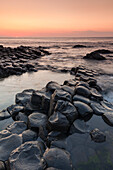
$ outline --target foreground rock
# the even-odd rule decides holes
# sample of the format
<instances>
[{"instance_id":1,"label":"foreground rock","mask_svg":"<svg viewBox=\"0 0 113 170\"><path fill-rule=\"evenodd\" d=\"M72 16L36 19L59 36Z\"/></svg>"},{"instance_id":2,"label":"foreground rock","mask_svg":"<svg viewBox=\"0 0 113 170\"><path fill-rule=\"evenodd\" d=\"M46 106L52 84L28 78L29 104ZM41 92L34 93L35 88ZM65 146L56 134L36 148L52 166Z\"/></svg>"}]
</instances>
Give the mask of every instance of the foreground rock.
<instances>
[{"instance_id":1,"label":"foreground rock","mask_svg":"<svg viewBox=\"0 0 113 170\"><path fill-rule=\"evenodd\" d=\"M87 48L87 46L83 45L77 45L73 46L73 48Z\"/></svg>"},{"instance_id":2,"label":"foreground rock","mask_svg":"<svg viewBox=\"0 0 113 170\"><path fill-rule=\"evenodd\" d=\"M46 151L43 156L43 157L47 164L47 167L53 167L57 169L68 170L72 170L72 167L69 153L61 149L57 148L51 148L53 149L46 150Z\"/></svg>"},{"instance_id":3,"label":"foreground rock","mask_svg":"<svg viewBox=\"0 0 113 170\"><path fill-rule=\"evenodd\" d=\"M76 75L73 79L64 81L63 85L61 85L56 82L50 81L42 90L37 90L29 89L17 94L15 99L16 104L12 105L5 110L1 112L0 117L1 120L0 123L6 120L12 119L14 123L10 122L8 127L1 126L4 130L0 132L0 166L3 166L2 162L9 160L9 164L6 162L4 162L4 166L11 169L26 170L38 170L36 169L43 170L47 169L54 170L62 170L81 169L88 168L92 169L92 165L98 169L98 163L100 169L104 169L103 162L107 161L107 166L104 167L110 167L112 170L112 159L109 166L108 164L109 160L113 157L113 151L112 146L113 130L107 125L113 126L113 105L107 101L103 99L102 92L101 88L98 86L95 74L97 77L98 73L94 70L90 70L82 66L80 66L71 70L73 75ZM103 159L103 155L107 155L104 161ZM109 153L106 153L106 150L109 150Z\"/></svg>"},{"instance_id":4,"label":"foreground rock","mask_svg":"<svg viewBox=\"0 0 113 170\"><path fill-rule=\"evenodd\" d=\"M1 138L0 141L0 159L1 161L5 161L8 160L9 156L11 152L22 144L22 140L21 137L15 134L14 134L12 135L11 135L7 137Z\"/></svg>"},{"instance_id":5,"label":"foreground rock","mask_svg":"<svg viewBox=\"0 0 113 170\"><path fill-rule=\"evenodd\" d=\"M43 156L44 148L41 147L44 147L43 143L37 142L39 141L33 141L35 142L31 141L33 142L27 142L19 147L10 154L9 161L10 166L11 170L15 169L22 170L39 170L44 169L44 165L45 166L41 160L42 154Z\"/></svg>"}]
</instances>

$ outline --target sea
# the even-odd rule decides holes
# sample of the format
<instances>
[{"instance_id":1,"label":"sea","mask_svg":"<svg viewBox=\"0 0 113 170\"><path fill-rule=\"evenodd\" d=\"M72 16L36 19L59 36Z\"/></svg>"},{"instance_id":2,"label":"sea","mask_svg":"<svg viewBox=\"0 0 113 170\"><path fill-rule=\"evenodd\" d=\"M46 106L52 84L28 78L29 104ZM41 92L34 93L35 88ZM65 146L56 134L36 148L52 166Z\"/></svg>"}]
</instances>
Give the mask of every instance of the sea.
<instances>
[{"instance_id":1,"label":"sea","mask_svg":"<svg viewBox=\"0 0 113 170\"><path fill-rule=\"evenodd\" d=\"M0 110L4 109L15 102L15 95L20 92L26 89L35 89L37 90L42 88L50 81L55 81L61 84L68 79L72 79L75 77L67 73L60 73L56 70L65 69L70 69L77 66L82 65L90 69L95 70L100 73L100 76L95 77L103 90L103 94L104 98L113 104L113 54L105 55L107 60L100 61L92 60L88 60L82 59L86 54L96 50L101 49L113 50L113 37L100 37L102 38L96 37L81 38L69 37L41 38L24 38L26 37L21 38L15 37L17 38L0 37L0 45L7 47L15 47L23 45L24 46L36 46L34 47L42 46L51 53L51 55L40 58L39 63L40 65L49 66L57 69L53 72L49 70L39 70L38 72L30 73L26 73L22 75L18 76L11 76L4 79L0 79ZM74 165L75 169L84 170L101 170L99 169L108 170L113 170L113 128L106 124L100 116L94 115L88 123L88 125L91 129L98 128L106 134L106 142L102 143L96 143L91 140L89 134L77 134L70 136L67 142L68 146L69 146L67 150L71 152L72 157L72 161ZM74 45L84 45L88 48L73 48ZM2 129L3 124L2 122L1 127Z\"/></svg>"}]
</instances>

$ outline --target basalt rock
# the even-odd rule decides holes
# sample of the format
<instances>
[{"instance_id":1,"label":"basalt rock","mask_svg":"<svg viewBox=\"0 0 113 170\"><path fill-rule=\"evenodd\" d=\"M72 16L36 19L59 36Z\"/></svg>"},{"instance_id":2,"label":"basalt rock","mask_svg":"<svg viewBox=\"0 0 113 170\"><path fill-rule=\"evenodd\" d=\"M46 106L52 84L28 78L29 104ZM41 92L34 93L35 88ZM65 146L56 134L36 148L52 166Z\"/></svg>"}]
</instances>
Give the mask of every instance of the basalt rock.
<instances>
[{"instance_id":1,"label":"basalt rock","mask_svg":"<svg viewBox=\"0 0 113 170\"><path fill-rule=\"evenodd\" d=\"M51 149L47 149L43 156L43 157L46 162L48 167L53 167L58 169L67 170L72 170L71 160L70 159L70 154L67 152L61 149L57 148L53 148Z\"/></svg>"},{"instance_id":2,"label":"basalt rock","mask_svg":"<svg viewBox=\"0 0 113 170\"><path fill-rule=\"evenodd\" d=\"M85 55L87 56L82 57L85 59L89 59L94 60L92 59L97 60L106 60L106 58L98 53L99 52L90 52L92 53Z\"/></svg>"},{"instance_id":3,"label":"basalt rock","mask_svg":"<svg viewBox=\"0 0 113 170\"><path fill-rule=\"evenodd\" d=\"M3 161L9 160L8 159L11 152L22 144L22 140L21 137L16 134L13 134L7 137L1 138L0 141L0 160Z\"/></svg>"},{"instance_id":4,"label":"basalt rock","mask_svg":"<svg viewBox=\"0 0 113 170\"><path fill-rule=\"evenodd\" d=\"M93 130L90 132L91 139L95 142L99 143L104 142L106 141L106 137L105 134L98 129L97 128Z\"/></svg>"},{"instance_id":5,"label":"basalt rock","mask_svg":"<svg viewBox=\"0 0 113 170\"><path fill-rule=\"evenodd\" d=\"M22 170L32 170L30 169L35 170L43 170L45 166L45 165L42 159L42 162L41 159L42 155L43 157L44 147L42 150L42 147L43 143L36 141L32 141L30 142L26 142L26 143L21 145L21 146L14 150L13 151L10 155L9 160L10 168L11 170L15 169Z\"/></svg>"}]
</instances>

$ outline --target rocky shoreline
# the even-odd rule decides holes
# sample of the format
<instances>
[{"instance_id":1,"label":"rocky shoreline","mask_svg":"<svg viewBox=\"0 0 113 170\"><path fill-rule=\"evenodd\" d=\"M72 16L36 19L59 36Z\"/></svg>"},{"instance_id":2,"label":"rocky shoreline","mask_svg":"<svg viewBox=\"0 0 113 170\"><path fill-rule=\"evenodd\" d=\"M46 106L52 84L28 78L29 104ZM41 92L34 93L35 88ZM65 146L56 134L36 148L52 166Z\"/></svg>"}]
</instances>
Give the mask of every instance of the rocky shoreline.
<instances>
[{"instance_id":1,"label":"rocky shoreline","mask_svg":"<svg viewBox=\"0 0 113 170\"><path fill-rule=\"evenodd\" d=\"M6 47L2 47L4 46L0 45L0 78L4 78L9 76L12 75L20 75L26 72L38 71L38 69L40 66L38 64L38 59L44 56L45 55L49 55L51 54L42 47L41 46L37 47L24 46L20 46L16 48Z\"/></svg>"},{"instance_id":2,"label":"rocky shoreline","mask_svg":"<svg viewBox=\"0 0 113 170\"><path fill-rule=\"evenodd\" d=\"M9 169L12 170L16 169L21 170L31 170L41 170L45 169L50 170L67 170L76 169L75 161L76 159L76 151L74 154L73 151L76 146L73 146L77 138L82 137L82 140L78 140L78 144L87 137L89 143L93 141L95 145L107 143L108 139L107 134L98 129L99 128L91 129L87 126L87 122L91 119L93 115L97 115L109 126L113 126L113 105L107 101L103 99L101 87L98 86L95 76L99 75L96 71L88 69L82 66L74 68L72 68L70 72L76 77L70 80L65 80L62 86L56 82L50 82L41 90L35 90L33 89L25 90L21 93L16 94L15 101L15 105L11 105L6 109L0 112L0 121L7 120L6 127L0 133L0 169L7 170ZM113 169L113 164L109 164L110 168ZM8 120L13 122L8 126Z\"/></svg>"}]
</instances>

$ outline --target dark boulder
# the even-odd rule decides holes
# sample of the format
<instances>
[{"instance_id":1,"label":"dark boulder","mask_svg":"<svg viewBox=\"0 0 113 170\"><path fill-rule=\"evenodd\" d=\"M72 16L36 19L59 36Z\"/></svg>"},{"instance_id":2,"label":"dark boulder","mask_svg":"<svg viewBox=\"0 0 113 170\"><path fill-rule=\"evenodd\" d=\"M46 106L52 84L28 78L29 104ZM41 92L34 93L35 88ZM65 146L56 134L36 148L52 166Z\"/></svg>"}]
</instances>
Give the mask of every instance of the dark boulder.
<instances>
[{"instance_id":1,"label":"dark boulder","mask_svg":"<svg viewBox=\"0 0 113 170\"><path fill-rule=\"evenodd\" d=\"M58 111L56 112L55 112L50 116L49 121L49 122L51 126L52 130L60 131L67 132L68 129L70 125L69 121L67 120L66 116L65 116L61 113Z\"/></svg>"},{"instance_id":2,"label":"dark boulder","mask_svg":"<svg viewBox=\"0 0 113 170\"><path fill-rule=\"evenodd\" d=\"M91 93L89 89L83 86L77 86L75 90L75 94L81 95L85 97L90 97L91 95Z\"/></svg>"},{"instance_id":3,"label":"dark boulder","mask_svg":"<svg viewBox=\"0 0 113 170\"><path fill-rule=\"evenodd\" d=\"M47 167L52 167L63 170L72 170L72 167L70 158L70 154L64 150L57 148L53 148L51 149L47 149L43 156L43 157L47 164Z\"/></svg>"},{"instance_id":4,"label":"dark boulder","mask_svg":"<svg viewBox=\"0 0 113 170\"><path fill-rule=\"evenodd\" d=\"M19 112L23 112L24 111L24 107L22 106L16 105L12 105L7 108L7 109L10 114L15 121L15 117Z\"/></svg>"},{"instance_id":5,"label":"dark boulder","mask_svg":"<svg viewBox=\"0 0 113 170\"><path fill-rule=\"evenodd\" d=\"M5 161L8 160L9 156L11 152L22 144L22 140L21 137L16 134L12 134L14 135L11 135L7 137L1 138L0 141L0 159L1 161Z\"/></svg>"},{"instance_id":6,"label":"dark boulder","mask_svg":"<svg viewBox=\"0 0 113 170\"><path fill-rule=\"evenodd\" d=\"M59 100L58 100L55 107L55 111L57 112L57 111L61 113L66 116L66 117L69 121L71 123L76 119L78 118L78 113L74 105L67 101Z\"/></svg>"},{"instance_id":7,"label":"dark boulder","mask_svg":"<svg viewBox=\"0 0 113 170\"><path fill-rule=\"evenodd\" d=\"M35 141L36 140L38 136L37 133L29 129L27 130L25 130L22 134L22 138L23 142L22 143L28 142L29 141Z\"/></svg>"},{"instance_id":8,"label":"dark boulder","mask_svg":"<svg viewBox=\"0 0 113 170\"><path fill-rule=\"evenodd\" d=\"M46 90L52 92L53 93L57 88L58 90L61 89L61 87L57 82L51 81L46 85Z\"/></svg>"},{"instance_id":9,"label":"dark boulder","mask_svg":"<svg viewBox=\"0 0 113 170\"><path fill-rule=\"evenodd\" d=\"M104 113L102 116L103 119L108 125L113 126L113 112L107 112L109 113Z\"/></svg>"},{"instance_id":10,"label":"dark boulder","mask_svg":"<svg viewBox=\"0 0 113 170\"><path fill-rule=\"evenodd\" d=\"M104 142L106 141L106 137L105 134L98 129L97 128L93 130L90 132L91 139L95 142L99 143Z\"/></svg>"},{"instance_id":11,"label":"dark boulder","mask_svg":"<svg viewBox=\"0 0 113 170\"><path fill-rule=\"evenodd\" d=\"M0 120L2 120L10 118L11 116L8 112L7 110L4 110L0 112Z\"/></svg>"},{"instance_id":12,"label":"dark boulder","mask_svg":"<svg viewBox=\"0 0 113 170\"><path fill-rule=\"evenodd\" d=\"M34 130L39 131L40 126L46 126L47 124L47 116L45 114L37 112L32 113L30 116L29 114L28 120L28 124L29 128Z\"/></svg>"},{"instance_id":13,"label":"dark boulder","mask_svg":"<svg viewBox=\"0 0 113 170\"><path fill-rule=\"evenodd\" d=\"M82 58L87 59L101 60L106 60L106 58L98 53L99 52L92 52L88 54L85 54L87 55Z\"/></svg>"},{"instance_id":14,"label":"dark boulder","mask_svg":"<svg viewBox=\"0 0 113 170\"><path fill-rule=\"evenodd\" d=\"M74 105L77 109L78 112L80 116L84 118L85 117L89 115L92 115L93 114L93 110L90 108L92 107L90 107L86 104L82 102L78 101L76 101L75 100Z\"/></svg>"},{"instance_id":15,"label":"dark boulder","mask_svg":"<svg viewBox=\"0 0 113 170\"><path fill-rule=\"evenodd\" d=\"M74 95L73 100L74 101L80 101L89 105L91 102L89 99L83 96L79 95Z\"/></svg>"},{"instance_id":16,"label":"dark boulder","mask_svg":"<svg viewBox=\"0 0 113 170\"><path fill-rule=\"evenodd\" d=\"M27 129L27 126L25 122L21 121L16 121L10 125L6 128L7 130L14 134L20 134Z\"/></svg>"},{"instance_id":17,"label":"dark boulder","mask_svg":"<svg viewBox=\"0 0 113 170\"><path fill-rule=\"evenodd\" d=\"M94 51L101 54L112 54L113 52L113 51L108 50L104 49L101 49Z\"/></svg>"},{"instance_id":18,"label":"dark boulder","mask_svg":"<svg viewBox=\"0 0 113 170\"><path fill-rule=\"evenodd\" d=\"M44 150L42 150L42 145L44 145L40 142L36 141L32 141L30 142L26 142L26 143L21 145L21 146L14 150L13 151L10 155L9 160L9 162L11 170L15 169L22 170L43 170L45 166L41 160L41 158L43 154Z\"/></svg>"},{"instance_id":19,"label":"dark boulder","mask_svg":"<svg viewBox=\"0 0 113 170\"><path fill-rule=\"evenodd\" d=\"M13 134L7 130L3 130L1 131L0 132L0 139L7 137Z\"/></svg>"},{"instance_id":20,"label":"dark boulder","mask_svg":"<svg viewBox=\"0 0 113 170\"><path fill-rule=\"evenodd\" d=\"M74 45L73 48L87 48L87 46L83 45Z\"/></svg>"},{"instance_id":21,"label":"dark boulder","mask_svg":"<svg viewBox=\"0 0 113 170\"><path fill-rule=\"evenodd\" d=\"M15 118L16 121L22 121L26 123L27 125L28 119L27 115L23 114L25 113L19 112L17 116Z\"/></svg>"}]
</instances>

